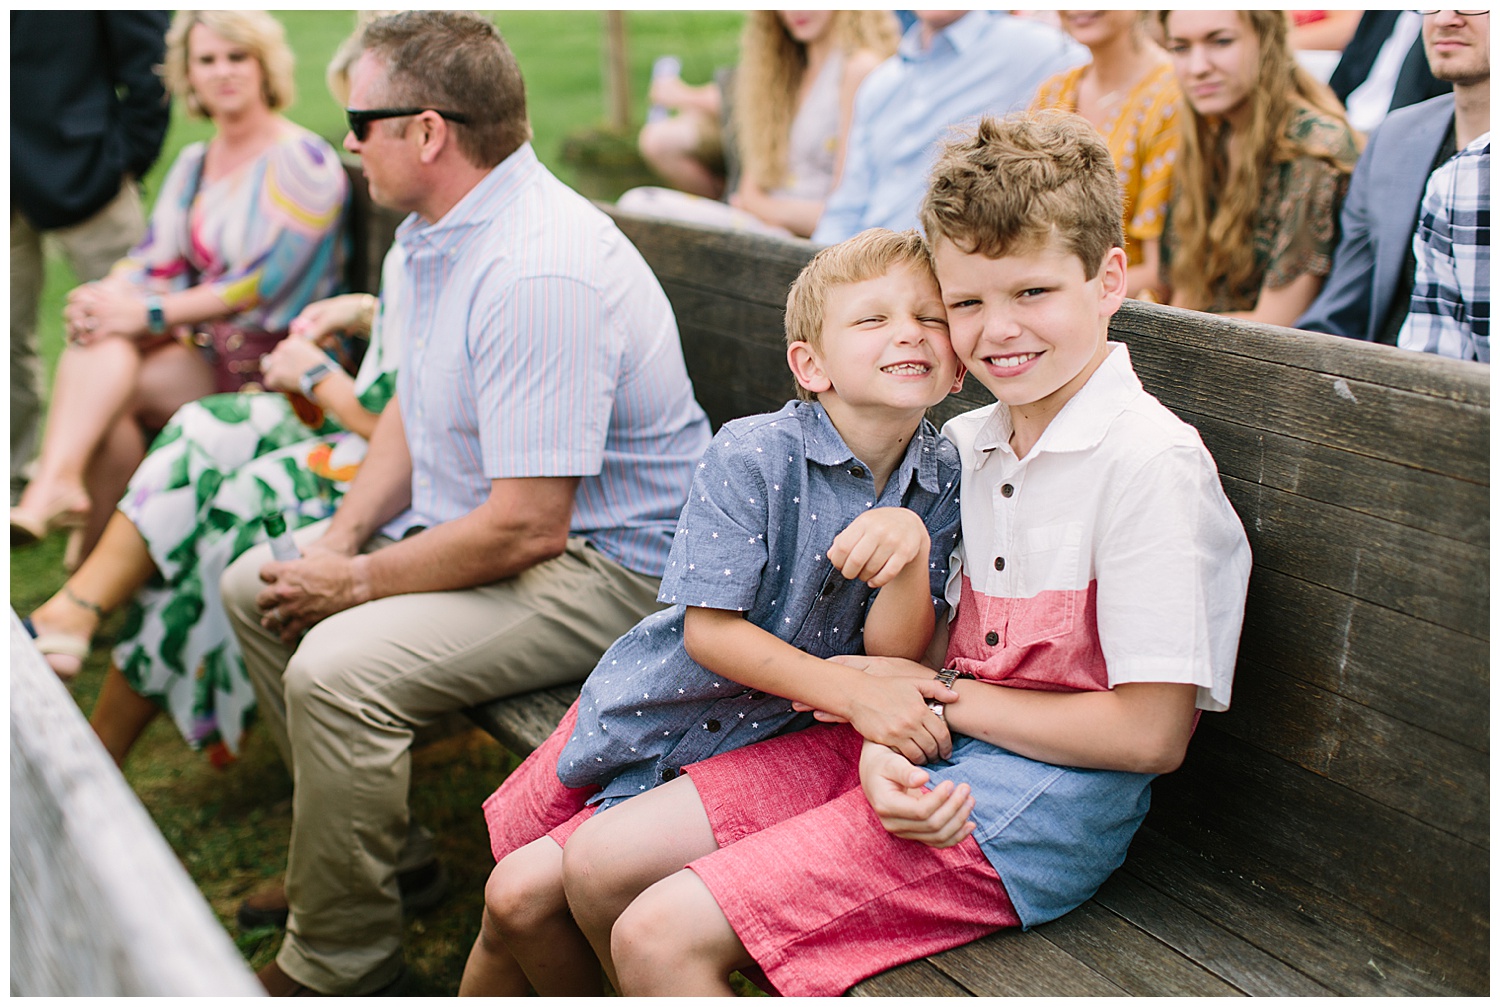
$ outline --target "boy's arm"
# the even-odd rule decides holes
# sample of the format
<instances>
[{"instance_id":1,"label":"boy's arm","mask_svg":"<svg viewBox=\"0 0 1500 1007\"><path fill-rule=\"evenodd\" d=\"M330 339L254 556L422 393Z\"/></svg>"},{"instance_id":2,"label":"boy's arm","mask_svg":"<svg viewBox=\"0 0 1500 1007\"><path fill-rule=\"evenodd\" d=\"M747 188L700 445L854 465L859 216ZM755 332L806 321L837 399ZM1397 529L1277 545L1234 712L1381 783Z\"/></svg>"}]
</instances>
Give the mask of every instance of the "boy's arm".
<instances>
[{"instance_id":1,"label":"boy's arm","mask_svg":"<svg viewBox=\"0 0 1500 1007\"><path fill-rule=\"evenodd\" d=\"M833 541L827 557L847 580L863 580L878 591L865 618L864 645L868 654L921 660L931 639L935 622L929 575L930 538L920 514L902 507L880 507L861 514Z\"/></svg>"},{"instance_id":2,"label":"boy's arm","mask_svg":"<svg viewBox=\"0 0 1500 1007\"><path fill-rule=\"evenodd\" d=\"M914 673L882 677L871 676L854 667L813 657L746 620L742 613L718 609L688 607L684 622L684 645L690 657L709 670L744 686L835 714L838 719L849 722L867 740L896 749L914 764L951 754L951 741L945 724L926 705L928 698L944 702L957 694L934 680L931 670L911 662Z\"/></svg>"}]
</instances>

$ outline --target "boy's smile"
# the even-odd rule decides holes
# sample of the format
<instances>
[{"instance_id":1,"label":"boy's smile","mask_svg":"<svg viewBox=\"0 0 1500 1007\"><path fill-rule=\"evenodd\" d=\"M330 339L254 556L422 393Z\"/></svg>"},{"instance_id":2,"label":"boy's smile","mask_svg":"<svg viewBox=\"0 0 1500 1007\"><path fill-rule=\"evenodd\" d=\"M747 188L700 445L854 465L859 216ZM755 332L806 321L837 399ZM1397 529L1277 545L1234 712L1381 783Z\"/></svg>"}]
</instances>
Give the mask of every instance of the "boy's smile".
<instances>
[{"instance_id":1,"label":"boy's smile","mask_svg":"<svg viewBox=\"0 0 1500 1007\"><path fill-rule=\"evenodd\" d=\"M1030 424L1037 435L1098 367L1106 355L1107 322L1124 299L1125 262L1122 249L1111 249L1094 278L1086 278L1081 260L1053 239L1041 249L991 259L979 253L966 253L949 241L939 238L933 251L948 313L952 345L960 360L999 401L1010 407L1017 431Z\"/></svg>"},{"instance_id":2,"label":"boy's smile","mask_svg":"<svg viewBox=\"0 0 1500 1007\"><path fill-rule=\"evenodd\" d=\"M950 342L940 291L930 278L917 270L898 264L880 276L865 281L832 286L827 293L820 348L816 349L803 342L789 348L789 361L800 382L828 405L831 398L846 406L888 408L900 411L923 410L938 403L957 387L957 361Z\"/></svg>"}]
</instances>

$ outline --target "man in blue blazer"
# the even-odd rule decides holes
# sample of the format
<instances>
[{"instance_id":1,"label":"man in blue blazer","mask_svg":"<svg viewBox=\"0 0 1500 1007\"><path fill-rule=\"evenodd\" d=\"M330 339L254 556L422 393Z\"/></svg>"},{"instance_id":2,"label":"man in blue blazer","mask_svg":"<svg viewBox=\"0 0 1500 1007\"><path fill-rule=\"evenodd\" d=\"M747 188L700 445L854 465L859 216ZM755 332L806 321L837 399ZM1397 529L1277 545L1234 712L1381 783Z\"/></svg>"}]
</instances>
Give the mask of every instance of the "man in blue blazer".
<instances>
[{"instance_id":1,"label":"man in blue blazer","mask_svg":"<svg viewBox=\"0 0 1500 1007\"><path fill-rule=\"evenodd\" d=\"M10 12L11 77L11 467L12 499L35 450L41 403L41 371L35 339L37 308L43 284L43 235L47 235L61 248L81 281L97 280L144 235L145 222L137 182L157 159L170 119L166 92L154 68L163 61L168 11L89 11L60 9Z\"/></svg>"},{"instance_id":2,"label":"man in blue blazer","mask_svg":"<svg viewBox=\"0 0 1500 1007\"><path fill-rule=\"evenodd\" d=\"M1423 17L1423 43L1433 75L1454 85L1453 93L1393 111L1373 133L1354 171L1340 218L1341 233L1331 272L1321 292L1297 323L1299 328L1395 345L1410 303L1415 260L1411 248L1419 209L1430 172L1470 141L1489 129L1489 85L1488 14L1465 16L1449 11Z\"/></svg>"}]
</instances>

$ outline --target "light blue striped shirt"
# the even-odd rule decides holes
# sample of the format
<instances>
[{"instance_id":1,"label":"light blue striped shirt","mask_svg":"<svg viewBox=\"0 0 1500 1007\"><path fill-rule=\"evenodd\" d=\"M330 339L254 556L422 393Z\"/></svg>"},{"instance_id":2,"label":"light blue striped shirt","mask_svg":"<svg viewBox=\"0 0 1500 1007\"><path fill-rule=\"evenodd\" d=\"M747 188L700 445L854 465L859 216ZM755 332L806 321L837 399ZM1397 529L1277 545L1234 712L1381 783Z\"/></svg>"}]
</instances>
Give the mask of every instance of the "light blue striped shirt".
<instances>
[{"instance_id":1,"label":"light blue striped shirt","mask_svg":"<svg viewBox=\"0 0 1500 1007\"><path fill-rule=\"evenodd\" d=\"M711 439L707 419L693 397L670 304L643 258L608 217L549 173L527 143L501 163L440 220L431 224L410 216L395 237L406 253L410 295L398 324L406 336L397 389L412 466L412 507L382 529L389 536L459 518L486 501L493 478L580 477L570 530L628 569L660 577L696 463Z\"/></svg>"},{"instance_id":2,"label":"light blue striped shirt","mask_svg":"<svg viewBox=\"0 0 1500 1007\"><path fill-rule=\"evenodd\" d=\"M971 11L936 34L926 51L920 47L922 24L914 24L903 36L897 53L870 73L857 92L844 169L839 185L830 196L811 240L821 243L837 243L873 226L901 230L918 226L917 215L939 145L952 127L974 122L980 114L1001 115L1026 108L1043 79L1087 60L1088 52L1057 29L1033 20L993 11Z\"/></svg>"}]
</instances>

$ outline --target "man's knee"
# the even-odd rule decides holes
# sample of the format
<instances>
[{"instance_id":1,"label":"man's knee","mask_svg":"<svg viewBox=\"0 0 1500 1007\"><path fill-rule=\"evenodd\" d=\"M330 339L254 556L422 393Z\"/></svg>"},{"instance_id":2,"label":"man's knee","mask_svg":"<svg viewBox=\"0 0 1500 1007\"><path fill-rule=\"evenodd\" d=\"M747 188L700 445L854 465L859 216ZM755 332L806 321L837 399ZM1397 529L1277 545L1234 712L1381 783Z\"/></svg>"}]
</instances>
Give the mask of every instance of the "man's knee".
<instances>
[{"instance_id":1,"label":"man's knee","mask_svg":"<svg viewBox=\"0 0 1500 1007\"><path fill-rule=\"evenodd\" d=\"M234 622L247 626L258 626L260 617L255 602L256 597L264 587L259 575L261 567L270 559L267 547L257 547L249 550L229 565L221 576L220 589L225 611Z\"/></svg>"}]
</instances>

